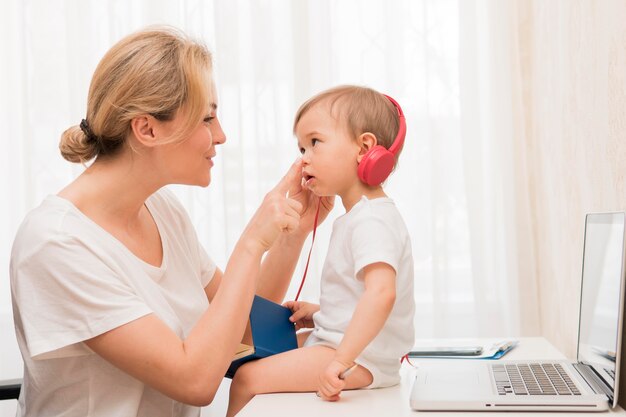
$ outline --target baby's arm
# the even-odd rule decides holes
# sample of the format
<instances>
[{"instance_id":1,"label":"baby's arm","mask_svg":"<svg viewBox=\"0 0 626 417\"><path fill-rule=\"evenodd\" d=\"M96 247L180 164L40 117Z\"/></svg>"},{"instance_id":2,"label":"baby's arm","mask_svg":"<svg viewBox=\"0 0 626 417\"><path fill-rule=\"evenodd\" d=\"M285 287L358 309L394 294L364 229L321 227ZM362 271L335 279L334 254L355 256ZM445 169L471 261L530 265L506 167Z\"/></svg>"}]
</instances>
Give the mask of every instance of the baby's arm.
<instances>
[{"instance_id":1,"label":"baby's arm","mask_svg":"<svg viewBox=\"0 0 626 417\"><path fill-rule=\"evenodd\" d=\"M334 359L320 376L320 392L323 398L329 400L337 400L339 394L346 384L339 378L339 374L352 365L358 356L376 336L383 327L394 305L396 296L395 284L396 272L388 263L375 263L367 266L363 269L365 290L358 303L342 341L336 351Z\"/></svg>"}]
</instances>

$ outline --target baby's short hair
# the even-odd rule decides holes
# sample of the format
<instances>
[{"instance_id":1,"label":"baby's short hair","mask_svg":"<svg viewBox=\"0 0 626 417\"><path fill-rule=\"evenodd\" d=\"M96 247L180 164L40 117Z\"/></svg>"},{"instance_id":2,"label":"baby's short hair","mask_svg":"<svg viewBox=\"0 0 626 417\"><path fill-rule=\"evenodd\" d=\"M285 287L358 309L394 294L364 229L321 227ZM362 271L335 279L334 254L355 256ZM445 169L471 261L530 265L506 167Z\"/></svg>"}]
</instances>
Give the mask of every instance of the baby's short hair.
<instances>
[{"instance_id":1,"label":"baby's short hair","mask_svg":"<svg viewBox=\"0 0 626 417\"><path fill-rule=\"evenodd\" d=\"M331 116L342 122L353 139L366 132L374 133L378 144L388 149L394 141L399 129L399 123L398 112L394 105L382 94L368 87L349 85L343 85L320 92L301 105L296 114L293 127L294 133L299 122L305 113L318 104L328 100ZM396 155L396 162L401 150L401 148Z\"/></svg>"}]
</instances>

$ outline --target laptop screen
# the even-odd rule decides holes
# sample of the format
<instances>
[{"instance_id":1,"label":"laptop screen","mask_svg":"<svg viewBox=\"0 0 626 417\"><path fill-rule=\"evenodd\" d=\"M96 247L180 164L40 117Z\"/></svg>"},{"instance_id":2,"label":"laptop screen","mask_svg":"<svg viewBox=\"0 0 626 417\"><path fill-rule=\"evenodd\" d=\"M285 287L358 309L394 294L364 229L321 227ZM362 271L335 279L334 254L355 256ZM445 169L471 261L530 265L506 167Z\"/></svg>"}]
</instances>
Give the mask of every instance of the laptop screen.
<instances>
[{"instance_id":1,"label":"laptop screen","mask_svg":"<svg viewBox=\"0 0 626 417\"><path fill-rule=\"evenodd\" d=\"M578 349L578 361L591 365L614 392L616 373L616 363L621 331L621 315L623 300L621 296L623 289L623 272L625 217L625 213L593 213L586 216L584 243Z\"/></svg>"}]
</instances>

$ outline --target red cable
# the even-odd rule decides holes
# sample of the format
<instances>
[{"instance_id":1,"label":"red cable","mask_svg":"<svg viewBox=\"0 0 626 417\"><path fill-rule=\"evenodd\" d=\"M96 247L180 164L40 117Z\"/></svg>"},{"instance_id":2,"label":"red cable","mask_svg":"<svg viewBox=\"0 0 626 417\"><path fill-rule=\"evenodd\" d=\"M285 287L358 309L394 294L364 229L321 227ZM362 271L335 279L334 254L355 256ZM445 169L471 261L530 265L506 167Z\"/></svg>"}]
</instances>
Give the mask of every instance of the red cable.
<instances>
[{"instance_id":1,"label":"red cable","mask_svg":"<svg viewBox=\"0 0 626 417\"><path fill-rule=\"evenodd\" d=\"M307 260L304 272L301 283L294 301L297 301L299 297L304 284L308 269L311 255L314 241L315 240L317 224L318 224L318 219L321 205L321 201L322 197L319 197L317 209L314 221L313 232L311 244L307 259Z\"/></svg>"},{"instance_id":2,"label":"red cable","mask_svg":"<svg viewBox=\"0 0 626 417\"><path fill-rule=\"evenodd\" d=\"M409 365L413 367L415 367L414 366L411 362L407 353L406 355L402 356L400 360L401 365L405 360L406 360Z\"/></svg>"}]
</instances>

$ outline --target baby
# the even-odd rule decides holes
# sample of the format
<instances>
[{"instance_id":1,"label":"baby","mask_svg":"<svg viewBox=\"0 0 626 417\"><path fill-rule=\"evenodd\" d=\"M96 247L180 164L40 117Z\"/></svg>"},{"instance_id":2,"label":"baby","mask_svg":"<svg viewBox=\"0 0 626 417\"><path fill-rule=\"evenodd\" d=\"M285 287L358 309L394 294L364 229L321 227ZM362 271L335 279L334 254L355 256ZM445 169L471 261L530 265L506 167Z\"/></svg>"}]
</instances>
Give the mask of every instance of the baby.
<instances>
[{"instance_id":1,"label":"baby","mask_svg":"<svg viewBox=\"0 0 626 417\"><path fill-rule=\"evenodd\" d=\"M303 161L303 175L305 186L318 196L339 196L346 212L334 222L327 256L322 270L320 304L292 301L284 304L294 312L291 318L297 329L312 328L298 333L298 349L248 363L239 368L231 384L228 416L234 416L255 394L277 392L314 392L324 400L337 401L343 389L388 387L399 383L400 360L412 347L414 340L413 262L410 238L405 224L392 199L387 196L381 184L393 170L404 141L406 126L402 111L396 100L368 88L355 86L341 86L323 92L306 101L296 113L294 128Z\"/></svg>"}]
</instances>

